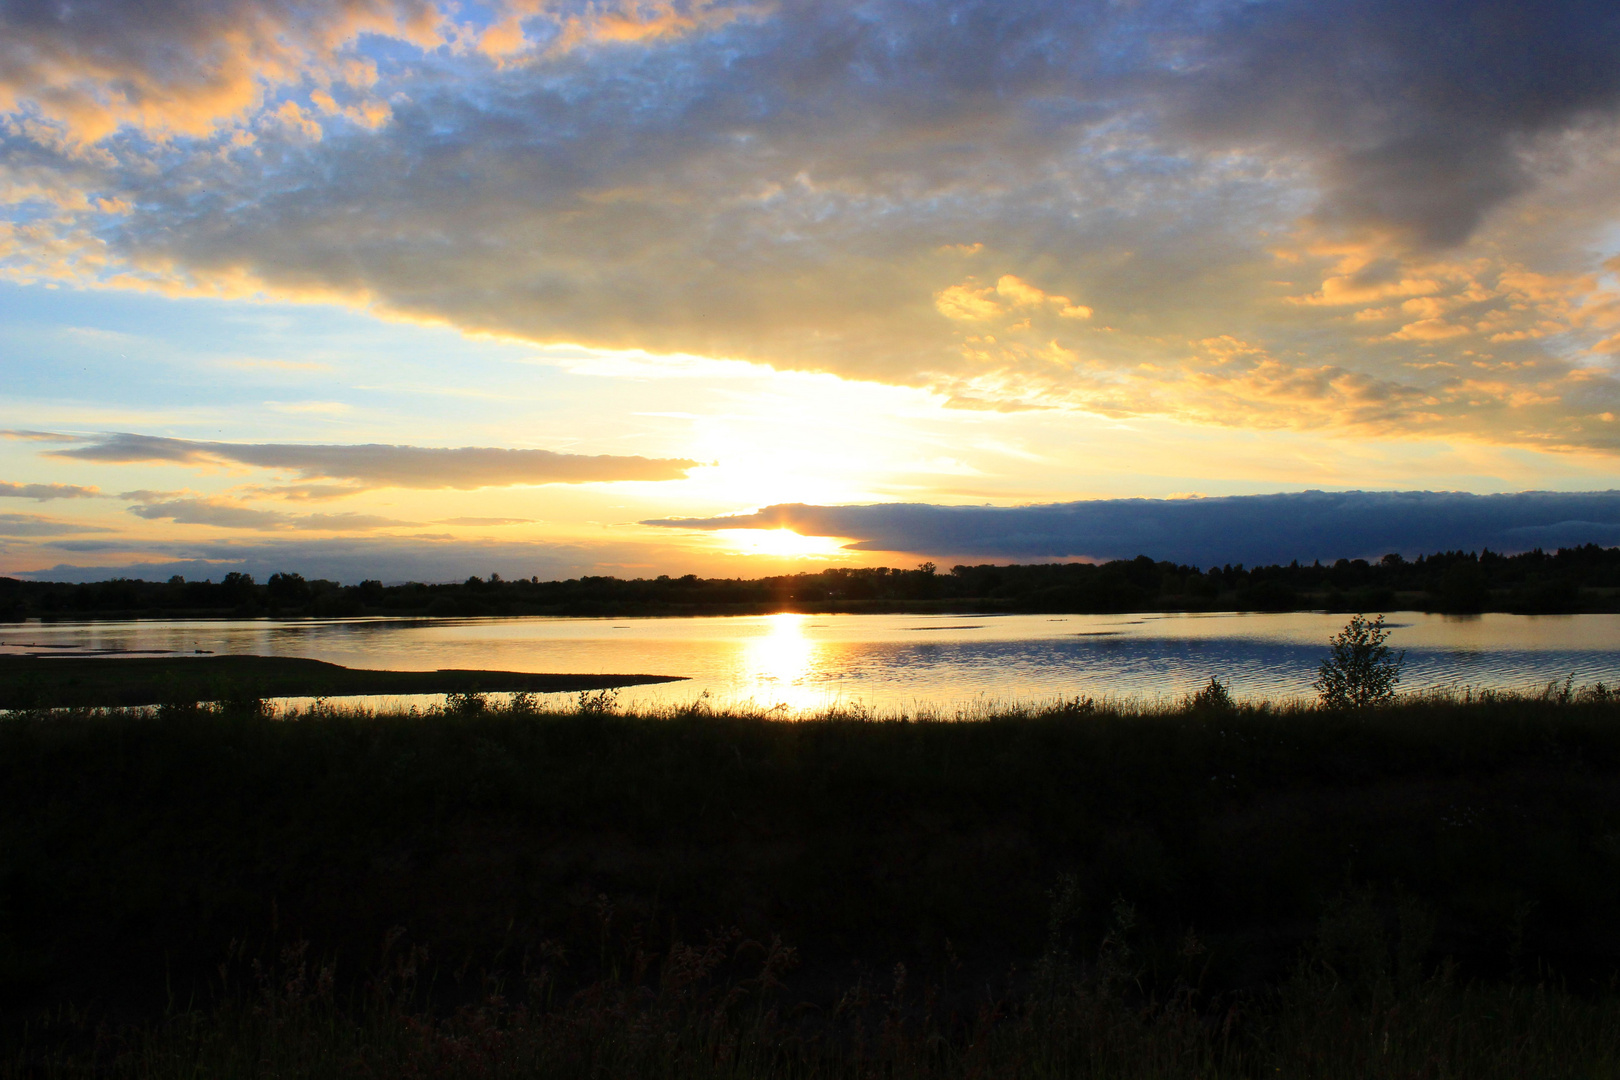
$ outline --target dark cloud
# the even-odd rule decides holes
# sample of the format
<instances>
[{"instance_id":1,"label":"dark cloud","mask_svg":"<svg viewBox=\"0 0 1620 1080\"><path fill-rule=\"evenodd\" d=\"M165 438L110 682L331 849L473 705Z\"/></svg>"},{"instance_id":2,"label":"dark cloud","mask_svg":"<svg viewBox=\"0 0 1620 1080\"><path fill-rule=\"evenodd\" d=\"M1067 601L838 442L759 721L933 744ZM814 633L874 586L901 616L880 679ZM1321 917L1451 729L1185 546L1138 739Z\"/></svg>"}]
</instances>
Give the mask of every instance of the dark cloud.
<instances>
[{"instance_id":1,"label":"dark cloud","mask_svg":"<svg viewBox=\"0 0 1620 1080\"><path fill-rule=\"evenodd\" d=\"M43 549L81 553L127 553L132 549L128 540L68 540L66 541L48 541L37 545Z\"/></svg>"},{"instance_id":2,"label":"dark cloud","mask_svg":"<svg viewBox=\"0 0 1620 1080\"><path fill-rule=\"evenodd\" d=\"M851 538L851 550L890 551L997 560L1026 560L1057 557L1112 559L1146 554L1156 559L1198 565L1234 563L1259 564L1377 556L1394 551L1409 556L1445 550L1490 548L1505 553L1586 543L1620 545L1620 491L1581 493L1531 492L1488 496L1446 492L1313 492L1178 500L1103 500L1011 508L893 504L858 506L778 505L745 516L653 520L643 524L687 529L788 528L802 534Z\"/></svg>"},{"instance_id":3,"label":"dark cloud","mask_svg":"<svg viewBox=\"0 0 1620 1080\"><path fill-rule=\"evenodd\" d=\"M254 210L220 195L218 203L249 211L238 221L211 220L213 240L254 230L267 209L297 226L347 210L367 193L425 208L431 195L484 239L502 218L559 240L560 215L592 214L582 195L636 182L660 194L613 202L643 226L588 255L616 278L627 257L648 257L682 217L695 229L717 222L709 209L693 217L695 186L717 179L730 188L782 180L807 167L856 198L826 200L829 208L874 224L858 200L892 201L901 190L872 183L887 175L953 204L975 195L993 160L1003 171L1068 169L1086 131L1099 122L1127 126L1177 157L1192 145L1266 150L1317 170L1329 213L1409 230L1429 242L1454 243L1467 237L1487 210L1533 181L1526 154L1535 139L1612 113L1620 96L1620 19L1612 4L1590 0L1452 0L1415 4L1391 0L1282 0L1208 5L992 0L958 3L946 19L932 6L892 0L857 5L803 1L780 4L770 17L737 19L645 49L587 52L490 77L474 66L462 95L438 85L399 108L388 132L312 153L310 168L327 168L335 156L358 168L353 185L327 183L312 191L327 207L288 193ZM418 167L378 189L385 161ZM379 270L361 249L346 269L368 276ZM310 8L338 19L340 4Z\"/></svg>"},{"instance_id":4,"label":"dark cloud","mask_svg":"<svg viewBox=\"0 0 1620 1080\"><path fill-rule=\"evenodd\" d=\"M58 483L40 484L0 483L0 498L13 498L32 499L36 501L46 501L58 499L87 498L100 498L101 494L98 488L62 484Z\"/></svg>"},{"instance_id":5,"label":"dark cloud","mask_svg":"<svg viewBox=\"0 0 1620 1080\"><path fill-rule=\"evenodd\" d=\"M744 164L761 153L795 147L846 174L894 167L945 181L963 172L966 132L983 148L993 126L1012 123L1003 148L1048 159L1067 149L1057 136L1098 120L1165 113L1187 136L1269 146L1317 165L1334 212L1411 229L1425 239L1449 244L1467 236L1487 209L1532 182L1522 157L1528 140L1613 111L1620 89L1620 14L1602 0L1278 0L1208 4L967 0L949 11L899 0L852 3L786 0L764 17L752 3L678 6L709 9L708 16L677 19L639 48L558 48L591 9L568 3L532 7L528 29L550 52L495 74L477 53L458 69L420 59L403 73L430 78L395 118L405 137L422 139L429 118L461 121L417 149L460 169L476 149L510 157L524 141L577 149L576 139L609 137L603 154L546 162L534 197L547 202L628 165L657 161L665 183L693 159ZM0 73L14 98L96 138L121 125L198 134L247 113L271 90L312 81L367 90L370 76L344 70L345 53L367 32L431 47L446 39L472 40L474 27L453 25L449 8L418 0L228 0L86 1L67 8L42 0L5 0L0 6ZM607 4L599 11L633 23L638 6ZM444 88L450 71L479 86L459 95ZM540 132L566 106L569 124L560 131ZM1043 154L1031 144L1044 131L1051 147ZM526 108L533 128L511 128Z\"/></svg>"},{"instance_id":6,"label":"dark cloud","mask_svg":"<svg viewBox=\"0 0 1620 1080\"><path fill-rule=\"evenodd\" d=\"M0 255L21 274L344 300L530 340L731 357L940 389L965 402L1067 404L1110 416L1153 414L1242 427L1347 427L1615 451L1620 385L1605 371L1570 361L1620 330L1592 307L1593 229L1616 201L1536 212L1536 227L1497 237L1453 267L1422 264L1508 215L1491 213L1585 155L1606 180L1620 90L1620 13L1594 0L1232 0L1210 3L1014 0L625 4L539 4L522 24L530 40L490 56L428 7L367 0L51 4L2 0L0 70L11 71L11 116L126 125L84 154L20 122L0 133L0 148L39 222ZM139 137L166 125L242 124L188 141ZM311 476L357 476L305 457L288 466ZM1522 248L1535 250L1550 277L1526 278ZM1212 356L1211 340L1248 347ZM1332 266L1356 242L1370 250Z\"/></svg>"},{"instance_id":7,"label":"dark cloud","mask_svg":"<svg viewBox=\"0 0 1620 1080\"><path fill-rule=\"evenodd\" d=\"M1225 6L1208 35L1189 42L1190 74L1173 82L1167 102L1186 130L1303 155L1315 163L1324 184L1322 211L1330 216L1405 232L1422 243L1449 245L1466 240L1489 210L1535 183L1535 140L1613 115L1620 102L1620 7L1601 0L1428 0L1296 0Z\"/></svg>"},{"instance_id":8,"label":"dark cloud","mask_svg":"<svg viewBox=\"0 0 1620 1080\"><path fill-rule=\"evenodd\" d=\"M440 448L376 444L352 445L256 444L194 441L117 432L95 438L85 446L49 452L51 456L104 463L169 462L179 464L209 464L230 463L292 471L305 479L341 479L366 487L441 488L470 489L485 487L534 484L679 479L700 463L688 460L604 455L595 456L568 454L543 450L478 447Z\"/></svg>"}]
</instances>

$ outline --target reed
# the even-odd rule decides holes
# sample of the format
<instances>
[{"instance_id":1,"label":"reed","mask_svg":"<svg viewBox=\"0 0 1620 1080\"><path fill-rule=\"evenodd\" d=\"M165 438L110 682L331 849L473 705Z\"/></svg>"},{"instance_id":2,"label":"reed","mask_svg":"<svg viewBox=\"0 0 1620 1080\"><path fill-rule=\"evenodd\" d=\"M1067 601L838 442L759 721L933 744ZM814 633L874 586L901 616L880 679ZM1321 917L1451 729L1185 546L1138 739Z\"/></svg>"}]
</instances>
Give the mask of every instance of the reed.
<instances>
[{"instance_id":1,"label":"reed","mask_svg":"<svg viewBox=\"0 0 1620 1080\"><path fill-rule=\"evenodd\" d=\"M1211 1080L1246 1078L1596 1078L1620 1075L1620 998L1577 996L1550 982L1459 985L1448 968L1399 967L1375 907L1360 897L1330 913L1289 977L1275 988L1212 999L1196 985L1196 948L1168 999L1150 997L1119 938L1107 940L1088 964L1076 966L1054 941L1036 963L1042 977L1020 996L988 994L954 1009L934 985L912 986L902 965L881 983L849 985L826 1009L795 998L784 981L796 960L791 949L727 933L651 955L631 940L616 943L627 966L620 972L565 993L547 963L529 972L515 1002L497 981L486 980L480 996L453 1009L432 1009L421 990L426 958L418 949L386 955L361 989L341 1000L329 966L311 965L302 946L290 949L206 1008L171 1012L158 1023L93 1033L58 1022L0 1064L0 1077L102 1075L147 1080L351 1077L744 1078L885 1078L1060 1077Z\"/></svg>"},{"instance_id":2,"label":"reed","mask_svg":"<svg viewBox=\"0 0 1620 1080\"><path fill-rule=\"evenodd\" d=\"M1083 699L959 712L842 710L787 723L773 710L714 709L708 702L627 716L602 692L547 710L532 697L452 699L439 711L391 714L319 706L276 717L249 701L156 709L19 712L0 717L0 1015L11 1072L95 1062L122 1075L1107 1076L1613 1076L1620 942L1613 934L1613 898L1620 893L1620 701L1606 688L1558 684L1539 694L1423 695L1360 711L1224 700L1216 693L1159 703Z\"/></svg>"}]
</instances>

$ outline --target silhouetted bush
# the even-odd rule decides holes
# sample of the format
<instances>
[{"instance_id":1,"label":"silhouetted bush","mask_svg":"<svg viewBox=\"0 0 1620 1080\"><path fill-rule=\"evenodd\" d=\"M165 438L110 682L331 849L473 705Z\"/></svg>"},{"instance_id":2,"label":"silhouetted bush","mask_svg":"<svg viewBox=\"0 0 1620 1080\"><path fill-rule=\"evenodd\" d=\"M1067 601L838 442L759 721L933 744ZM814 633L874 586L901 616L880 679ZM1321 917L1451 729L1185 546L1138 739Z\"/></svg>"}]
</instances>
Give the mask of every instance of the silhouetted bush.
<instances>
[{"instance_id":1,"label":"silhouetted bush","mask_svg":"<svg viewBox=\"0 0 1620 1080\"><path fill-rule=\"evenodd\" d=\"M1404 660L1404 653L1395 653L1385 644L1389 633L1385 627L1382 613L1371 621L1358 613L1329 642L1331 656L1320 665L1318 679L1311 684L1318 692L1323 706L1332 709L1360 708L1391 703L1394 699Z\"/></svg>"}]
</instances>

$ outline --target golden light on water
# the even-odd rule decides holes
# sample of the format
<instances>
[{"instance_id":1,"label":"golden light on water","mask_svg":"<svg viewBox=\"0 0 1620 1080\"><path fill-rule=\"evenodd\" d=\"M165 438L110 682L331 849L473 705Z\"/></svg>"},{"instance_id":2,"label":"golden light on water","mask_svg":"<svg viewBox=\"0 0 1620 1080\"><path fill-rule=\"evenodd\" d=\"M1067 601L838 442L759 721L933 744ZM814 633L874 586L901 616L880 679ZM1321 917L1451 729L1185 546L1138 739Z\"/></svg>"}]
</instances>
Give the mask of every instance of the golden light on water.
<instances>
[{"instance_id":1,"label":"golden light on water","mask_svg":"<svg viewBox=\"0 0 1620 1080\"><path fill-rule=\"evenodd\" d=\"M803 683L815 666L816 644L803 633L807 616L796 613L780 613L768 617L766 633L748 643L743 661L744 667L755 688L754 699L763 704L785 703L800 708L818 695L811 692Z\"/></svg>"}]
</instances>

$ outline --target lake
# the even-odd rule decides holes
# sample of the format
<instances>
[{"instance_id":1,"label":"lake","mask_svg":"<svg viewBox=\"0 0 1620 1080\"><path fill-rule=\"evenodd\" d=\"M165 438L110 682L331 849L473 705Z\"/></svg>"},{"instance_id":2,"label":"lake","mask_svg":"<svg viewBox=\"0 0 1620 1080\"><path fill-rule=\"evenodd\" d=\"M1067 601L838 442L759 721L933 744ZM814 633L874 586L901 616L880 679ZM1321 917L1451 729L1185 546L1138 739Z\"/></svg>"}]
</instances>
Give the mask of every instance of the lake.
<instances>
[{"instance_id":1,"label":"lake","mask_svg":"<svg viewBox=\"0 0 1620 1080\"><path fill-rule=\"evenodd\" d=\"M1329 639L1348 616L1307 612L1098 615L797 615L595 619L553 618L162 621L24 623L0 628L0 648L7 652L212 652L310 657L355 667L394 669L477 668L566 673L638 673L688 676L690 681L621 690L618 701L626 707L686 704L706 692L712 705L748 702L793 713L842 703L891 712L929 705L947 710L1016 702L1040 703L1077 695L1173 699L1219 676L1240 698L1306 698ZM1531 689L1573 674L1576 684L1620 684L1620 615L1525 616L1498 614L1459 617L1403 612L1389 616L1391 646L1407 652L1402 690L1473 687ZM435 699L372 699L372 704L431 704Z\"/></svg>"}]
</instances>

